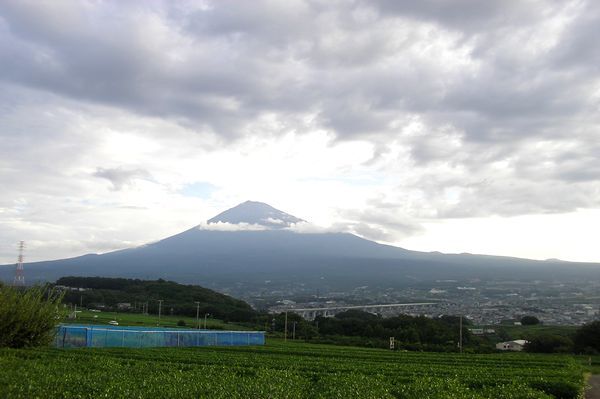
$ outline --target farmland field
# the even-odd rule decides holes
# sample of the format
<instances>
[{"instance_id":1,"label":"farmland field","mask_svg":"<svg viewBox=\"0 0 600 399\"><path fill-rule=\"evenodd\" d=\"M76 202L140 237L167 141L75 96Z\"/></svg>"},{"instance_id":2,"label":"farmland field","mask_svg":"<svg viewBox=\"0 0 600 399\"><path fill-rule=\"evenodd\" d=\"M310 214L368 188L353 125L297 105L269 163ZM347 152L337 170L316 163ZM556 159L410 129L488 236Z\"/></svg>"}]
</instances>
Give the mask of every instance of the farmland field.
<instances>
[{"instance_id":1,"label":"farmland field","mask_svg":"<svg viewBox=\"0 0 600 399\"><path fill-rule=\"evenodd\" d=\"M583 383L582 368L573 357L523 354L497 354L487 355L404 352L297 343L272 340L266 347L115 349L0 349L0 398L118 398L122 397L139 398L190 397L213 398L505 398L577 398L580 394Z\"/></svg>"},{"instance_id":2,"label":"farmland field","mask_svg":"<svg viewBox=\"0 0 600 399\"><path fill-rule=\"evenodd\" d=\"M63 323L106 324L113 319L122 325L155 327L158 323L158 315L146 315L138 313L118 312L93 312L89 310L77 311L77 319L69 319L65 317L60 321ZM196 319L191 317L181 316L161 315L160 327L177 328L178 321L183 320L188 328L196 326ZM233 323L226 323L220 320L212 318L207 318L207 328L212 329L239 330L249 329L246 327L242 327ZM200 322L201 328L204 324L204 318L201 314Z\"/></svg>"}]
</instances>

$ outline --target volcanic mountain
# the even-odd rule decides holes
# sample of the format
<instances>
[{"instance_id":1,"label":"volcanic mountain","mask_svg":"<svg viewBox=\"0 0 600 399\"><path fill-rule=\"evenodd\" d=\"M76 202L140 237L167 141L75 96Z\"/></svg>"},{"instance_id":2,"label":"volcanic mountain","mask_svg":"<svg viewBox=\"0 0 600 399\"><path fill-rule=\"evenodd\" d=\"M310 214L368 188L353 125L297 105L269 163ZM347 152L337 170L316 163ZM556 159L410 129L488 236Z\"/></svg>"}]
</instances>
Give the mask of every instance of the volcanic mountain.
<instances>
[{"instance_id":1,"label":"volcanic mountain","mask_svg":"<svg viewBox=\"0 0 600 399\"><path fill-rule=\"evenodd\" d=\"M258 225L270 228L286 228L305 221L296 217L276 209L269 205L264 203L252 201L247 201L237 206L227 210L208 220L207 223L212 224L220 223Z\"/></svg>"},{"instance_id":2,"label":"volcanic mountain","mask_svg":"<svg viewBox=\"0 0 600 399\"><path fill-rule=\"evenodd\" d=\"M454 255L419 252L373 242L348 233L301 233L292 227L306 222L263 203L248 201L218 215L203 224L159 241L138 247L98 255L92 254L66 259L25 264L27 282L55 280L63 276L93 276L153 279L158 278L234 291L241 294L259 289L286 290L292 287L307 287L311 289L340 290L361 286L396 287L437 280L451 279L575 281L585 279L600 279L600 265L557 261L538 261L514 258L464 254ZM12 281L13 267L0 267L0 277L5 281Z\"/></svg>"}]
</instances>

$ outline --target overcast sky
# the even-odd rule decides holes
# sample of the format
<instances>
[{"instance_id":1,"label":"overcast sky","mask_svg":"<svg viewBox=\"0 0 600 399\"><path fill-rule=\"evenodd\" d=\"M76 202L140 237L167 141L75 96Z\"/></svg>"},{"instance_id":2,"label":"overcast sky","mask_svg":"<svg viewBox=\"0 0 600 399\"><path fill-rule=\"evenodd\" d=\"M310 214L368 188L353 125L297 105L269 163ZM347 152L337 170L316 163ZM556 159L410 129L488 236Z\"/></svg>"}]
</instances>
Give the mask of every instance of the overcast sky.
<instances>
[{"instance_id":1,"label":"overcast sky","mask_svg":"<svg viewBox=\"0 0 600 399\"><path fill-rule=\"evenodd\" d=\"M335 1L49 1L1 0L0 11L0 263L15 263L17 241L27 241L26 260L44 260L117 249L154 241L187 229L244 200L261 201L322 227L350 231L370 239L418 250L496 254L545 259L600 261L600 45L600 3L596 1L365 0Z\"/></svg>"}]
</instances>

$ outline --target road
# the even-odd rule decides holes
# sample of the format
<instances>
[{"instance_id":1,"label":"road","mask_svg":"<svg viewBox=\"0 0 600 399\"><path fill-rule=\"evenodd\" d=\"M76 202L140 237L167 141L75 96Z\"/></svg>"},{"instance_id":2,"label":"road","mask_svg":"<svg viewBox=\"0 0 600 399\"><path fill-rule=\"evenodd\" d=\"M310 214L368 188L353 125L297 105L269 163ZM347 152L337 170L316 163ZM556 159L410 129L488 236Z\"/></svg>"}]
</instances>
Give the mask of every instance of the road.
<instances>
[{"instance_id":1,"label":"road","mask_svg":"<svg viewBox=\"0 0 600 399\"><path fill-rule=\"evenodd\" d=\"M592 375L588 381L589 390L586 390L586 394L585 398L588 399L600 399L600 375L596 374L597 375Z\"/></svg>"}]
</instances>

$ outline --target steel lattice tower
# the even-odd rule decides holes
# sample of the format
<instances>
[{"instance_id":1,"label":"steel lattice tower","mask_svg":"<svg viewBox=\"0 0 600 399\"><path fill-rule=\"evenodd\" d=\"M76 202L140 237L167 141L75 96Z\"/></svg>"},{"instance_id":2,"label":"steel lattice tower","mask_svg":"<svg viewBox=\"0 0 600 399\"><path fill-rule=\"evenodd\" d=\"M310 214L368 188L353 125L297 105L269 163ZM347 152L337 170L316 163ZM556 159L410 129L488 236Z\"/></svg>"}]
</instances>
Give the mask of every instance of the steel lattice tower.
<instances>
[{"instance_id":1,"label":"steel lattice tower","mask_svg":"<svg viewBox=\"0 0 600 399\"><path fill-rule=\"evenodd\" d=\"M19 252L15 273L13 285L16 286L25 286L25 280L23 262L23 254L25 245L24 241L20 241L18 246Z\"/></svg>"}]
</instances>

